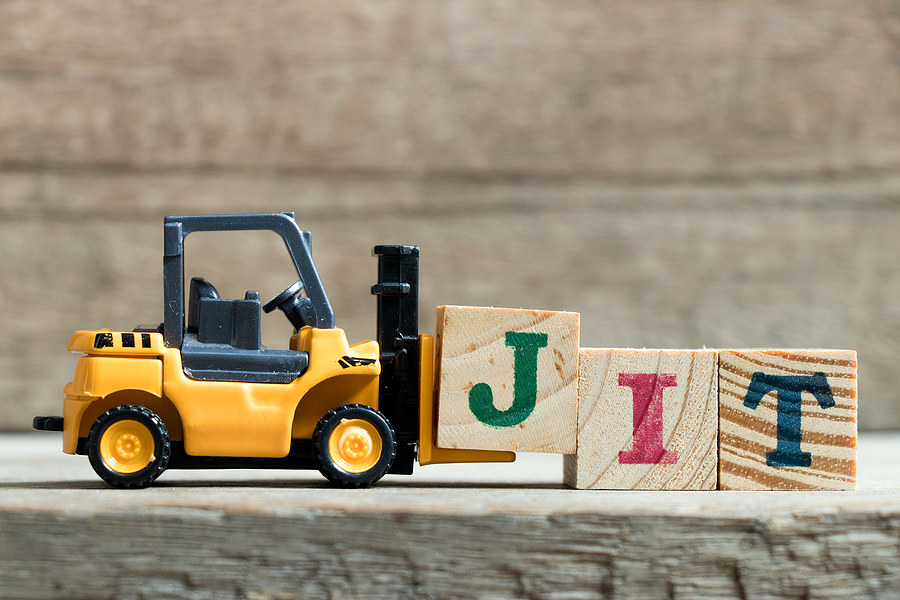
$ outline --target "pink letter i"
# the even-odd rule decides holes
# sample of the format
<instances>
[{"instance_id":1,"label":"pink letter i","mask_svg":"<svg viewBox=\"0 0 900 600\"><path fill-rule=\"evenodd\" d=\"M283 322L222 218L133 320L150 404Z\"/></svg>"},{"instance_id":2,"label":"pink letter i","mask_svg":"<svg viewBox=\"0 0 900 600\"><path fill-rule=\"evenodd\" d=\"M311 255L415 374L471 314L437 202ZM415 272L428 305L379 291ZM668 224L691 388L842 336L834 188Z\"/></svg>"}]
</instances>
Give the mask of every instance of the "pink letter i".
<instances>
[{"instance_id":1,"label":"pink letter i","mask_svg":"<svg viewBox=\"0 0 900 600\"><path fill-rule=\"evenodd\" d=\"M677 463L676 452L666 451L663 447L663 407L662 398L664 388L676 386L676 376L667 374L630 374L620 373L618 377L619 386L632 388L633 408L633 441L632 450L619 452L619 464L663 464L668 465Z\"/></svg>"}]
</instances>

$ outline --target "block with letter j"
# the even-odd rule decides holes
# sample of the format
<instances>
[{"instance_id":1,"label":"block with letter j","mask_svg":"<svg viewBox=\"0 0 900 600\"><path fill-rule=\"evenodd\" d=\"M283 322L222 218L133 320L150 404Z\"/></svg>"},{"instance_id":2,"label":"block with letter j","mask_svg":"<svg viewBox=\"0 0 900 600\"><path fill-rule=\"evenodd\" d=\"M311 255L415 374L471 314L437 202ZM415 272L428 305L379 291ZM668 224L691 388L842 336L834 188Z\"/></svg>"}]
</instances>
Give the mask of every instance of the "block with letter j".
<instances>
[{"instance_id":1,"label":"block with letter j","mask_svg":"<svg viewBox=\"0 0 900 600\"><path fill-rule=\"evenodd\" d=\"M575 448L578 393L579 317L577 313L479 307L444 306L438 308L436 329L437 447L449 448L557 453L573 453Z\"/></svg>"}]
</instances>

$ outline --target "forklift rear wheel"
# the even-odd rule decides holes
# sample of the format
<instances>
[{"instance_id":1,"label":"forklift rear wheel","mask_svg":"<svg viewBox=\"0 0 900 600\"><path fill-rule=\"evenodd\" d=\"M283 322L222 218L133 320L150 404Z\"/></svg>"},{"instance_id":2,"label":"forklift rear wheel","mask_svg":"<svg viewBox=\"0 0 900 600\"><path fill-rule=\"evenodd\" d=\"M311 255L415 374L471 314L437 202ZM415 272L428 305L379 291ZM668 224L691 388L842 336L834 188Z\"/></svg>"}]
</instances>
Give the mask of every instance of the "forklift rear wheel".
<instances>
[{"instance_id":1,"label":"forklift rear wheel","mask_svg":"<svg viewBox=\"0 0 900 600\"><path fill-rule=\"evenodd\" d=\"M107 411L99 417L92 427L87 440L87 450L91 464L95 471L104 481L118 488L145 488L163 473L168 464L171 452L171 444L167 428L161 419L150 409L137 405L121 405Z\"/></svg>"},{"instance_id":2,"label":"forklift rear wheel","mask_svg":"<svg viewBox=\"0 0 900 600\"><path fill-rule=\"evenodd\" d=\"M313 445L317 467L324 476L334 483L347 487L367 487L381 478L390 468L396 455L396 443L393 431L387 420L380 412L364 405L349 404L332 409L320 419L313 437Z\"/></svg>"}]
</instances>

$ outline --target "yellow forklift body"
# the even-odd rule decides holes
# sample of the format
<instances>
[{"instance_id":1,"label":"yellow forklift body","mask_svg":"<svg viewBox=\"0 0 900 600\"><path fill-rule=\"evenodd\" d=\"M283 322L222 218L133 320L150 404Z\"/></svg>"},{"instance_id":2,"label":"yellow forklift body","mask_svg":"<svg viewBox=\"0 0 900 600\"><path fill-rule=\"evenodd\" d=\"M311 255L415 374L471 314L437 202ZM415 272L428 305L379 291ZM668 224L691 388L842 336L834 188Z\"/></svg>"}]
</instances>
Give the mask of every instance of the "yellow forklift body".
<instances>
[{"instance_id":1,"label":"yellow forklift body","mask_svg":"<svg viewBox=\"0 0 900 600\"><path fill-rule=\"evenodd\" d=\"M194 456L281 458L289 454L292 439L311 439L319 418L332 408L346 403L356 403L378 408L378 378L380 371L377 342L365 342L349 347L343 330L305 327L291 338L291 349L309 352L309 365L303 374L290 383L256 383L194 380L184 374L179 348L165 348L162 334L80 331L73 335L69 345L70 351L90 354L80 359L75 378L65 389L64 418L64 451L75 454L79 436L85 437L93 421L82 419L96 401L123 391L133 391L170 401L177 413L160 415L177 440L183 436L185 453ZM133 336L150 335L148 347L123 346L122 338L134 345Z\"/></svg>"}]
</instances>

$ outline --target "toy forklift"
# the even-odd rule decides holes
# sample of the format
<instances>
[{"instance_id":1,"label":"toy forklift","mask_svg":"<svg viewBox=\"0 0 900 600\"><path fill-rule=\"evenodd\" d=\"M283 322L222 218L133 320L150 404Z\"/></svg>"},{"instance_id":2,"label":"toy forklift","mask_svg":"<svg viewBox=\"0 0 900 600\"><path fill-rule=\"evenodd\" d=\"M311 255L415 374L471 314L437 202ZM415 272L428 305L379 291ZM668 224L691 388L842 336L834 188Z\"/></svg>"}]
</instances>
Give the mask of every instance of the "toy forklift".
<instances>
[{"instance_id":1,"label":"toy forklift","mask_svg":"<svg viewBox=\"0 0 900 600\"><path fill-rule=\"evenodd\" d=\"M63 451L88 456L97 475L117 488L147 487L168 468L257 468L318 469L328 480L345 487L366 487L387 474L412 474L414 463L513 461L512 452L442 449L434 447L434 339L418 333L418 247L377 245L373 251L379 257L378 282L371 290L377 297L377 339L349 346L344 330L335 327L335 316L311 256L311 233L299 229L292 212L262 214L168 216L164 225L164 320L159 326L139 327L130 332L78 331L72 336L67 350L81 354L73 381L65 386L63 417L34 417L33 429L63 432ZM264 305L255 291L247 291L243 299L222 298L213 284L199 277L190 280L185 311L184 238L192 232L269 230L281 235L300 278ZM287 350L261 346L260 312L270 313L279 308L295 328Z\"/></svg>"}]
</instances>

